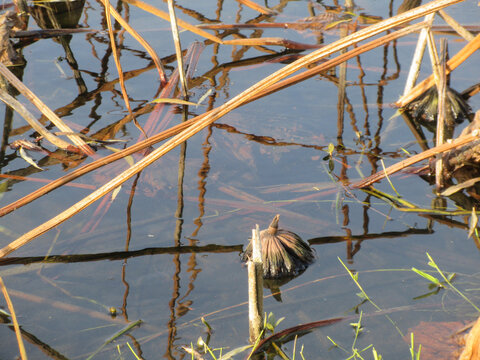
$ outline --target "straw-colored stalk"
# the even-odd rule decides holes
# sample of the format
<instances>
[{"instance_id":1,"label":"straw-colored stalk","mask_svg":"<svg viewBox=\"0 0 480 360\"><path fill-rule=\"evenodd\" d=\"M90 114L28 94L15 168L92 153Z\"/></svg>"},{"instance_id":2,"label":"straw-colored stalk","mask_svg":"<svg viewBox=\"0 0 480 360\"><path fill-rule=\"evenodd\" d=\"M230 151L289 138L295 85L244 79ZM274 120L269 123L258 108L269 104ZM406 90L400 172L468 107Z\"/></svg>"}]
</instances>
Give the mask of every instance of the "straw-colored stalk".
<instances>
[{"instance_id":1,"label":"straw-colored stalk","mask_svg":"<svg viewBox=\"0 0 480 360\"><path fill-rule=\"evenodd\" d=\"M440 61L432 32L429 30L427 34L427 42L434 79L437 88L438 98L436 124L436 145L437 147L444 143L445 115L445 106L446 82L445 69L440 69ZM436 172L435 170L436 190L440 191L442 187L443 181L442 175L443 167L442 154L437 154L435 164Z\"/></svg>"},{"instance_id":2,"label":"straw-colored stalk","mask_svg":"<svg viewBox=\"0 0 480 360\"><path fill-rule=\"evenodd\" d=\"M167 13L159 9L140 0L125 0L125 2L135 6L141 9L161 18L167 21L170 21L170 15ZM180 19L178 19L178 25L185 29L186 29L198 35L217 43L221 44L223 43L221 39L203 30Z\"/></svg>"},{"instance_id":3,"label":"straw-colored stalk","mask_svg":"<svg viewBox=\"0 0 480 360\"><path fill-rule=\"evenodd\" d=\"M115 14L116 10L111 7L109 0L102 0L105 8L105 16L107 23L108 30L110 41L110 46L111 46L115 64L119 75L119 81L121 89L122 95L124 101L128 111L135 125L142 133L146 139L147 135L136 119L133 114L130 104L127 92L125 86L125 81L121 64L118 55L117 48L113 32L112 22L110 16Z\"/></svg>"},{"instance_id":4,"label":"straw-colored stalk","mask_svg":"<svg viewBox=\"0 0 480 360\"><path fill-rule=\"evenodd\" d=\"M466 340L465 346L458 360L475 360L480 358L480 316L474 324L474 325L470 331Z\"/></svg>"},{"instance_id":5,"label":"straw-colored stalk","mask_svg":"<svg viewBox=\"0 0 480 360\"><path fill-rule=\"evenodd\" d=\"M159 142L164 140L177 134L192 124L195 121L189 120L141 141L129 147L84 165L65 175L49 183L29 194L1 208L0 209L0 217L5 215L23 206L55 189L81 176L102 166L106 165L152 146ZM192 76L198 60L199 48L203 48L202 44L195 42L189 48L185 57L185 60L189 65L186 77ZM160 93L160 97L171 97L178 82L178 70L175 70L171 76L167 84Z\"/></svg>"},{"instance_id":6,"label":"straw-colored stalk","mask_svg":"<svg viewBox=\"0 0 480 360\"><path fill-rule=\"evenodd\" d=\"M25 107L25 106L16 99L10 95L4 90L0 88L0 99L14 110L20 115L28 122L30 126L47 140L55 146L62 149L68 150L72 145L69 143L56 136L46 129Z\"/></svg>"},{"instance_id":7,"label":"straw-colored stalk","mask_svg":"<svg viewBox=\"0 0 480 360\"><path fill-rule=\"evenodd\" d=\"M267 15L275 14L275 11L272 10L258 4L251 0L236 0L240 3L262 14Z\"/></svg>"},{"instance_id":8,"label":"straw-colored stalk","mask_svg":"<svg viewBox=\"0 0 480 360\"><path fill-rule=\"evenodd\" d=\"M435 12L426 16L424 21L428 25L422 29L419 36L409 72L405 85L403 96L407 95L412 89L414 87L417 80L421 65L427 41L427 35L433 21L435 14Z\"/></svg>"},{"instance_id":9,"label":"straw-colored stalk","mask_svg":"<svg viewBox=\"0 0 480 360\"><path fill-rule=\"evenodd\" d=\"M21 357L22 360L27 360L27 356L26 351L24 346L20 329L17 319L15 311L9 295L5 285L1 276L0 277L0 286L8 307L11 317L15 332L20 353Z\"/></svg>"},{"instance_id":10,"label":"straw-colored stalk","mask_svg":"<svg viewBox=\"0 0 480 360\"><path fill-rule=\"evenodd\" d=\"M445 12L446 11L440 9L439 14L449 26L453 29L461 36L465 39L465 40L470 41L474 39L474 35L465 28L460 24L452 17Z\"/></svg>"},{"instance_id":11,"label":"straw-colored stalk","mask_svg":"<svg viewBox=\"0 0 480 360\"><path fill-rule=\"evenodd\" d=\"M139 142L127 148L87 164L47 184L22 198L15 201L7 205L0 209L0 217L5 215L23 206L53 190L77 178L102 166L106 165L142 150L179 133L201 119L195 118L174 126L167 130ZM270 87L265 91L258 94L252 101L309 78L321 72L336 66L345 61L400 37L421 29L424 23L422 22L383 36L368 43L357 47L335 58L325 62L299 74L282 81ZM175 77L176 72L173 73L162 93L168 88Z\"/></svg>"},{"instance_id":12,"label":"straw-colored stalk","mask_svg":"<svg viewBox=\"0 0 480 360\"><path fill-rule=\"evenodd\" d=\"M433 75L434 79L434 83L438 85L439 81L440 81L439 66L439 58L434 39L432 31L428 31L427 36L427 42L432 68Z\"/></svg>"},{"instance_id":13,"label":"straw-colored stalk","mask_svg":"<svg viewBox=\"0 0 480 360\"><path fill-rule=\"evenodd\" d=\"M75 132L69 127L25 85L4 65L0 62L0 72L8 81L11 84L24 96L33 104L61 131L70 134L66 136L87 155L93 155L94 153L92 149L77 135L71 135Z\"/></svg>"},{"instance_id":14,"label":"straw-colored stalk","mask_svg":"<svg viewBox=\"0 0 480 360\"><path fill-rule=\"evenodd\" d=\"M110 6L109 8L111 14L126 31L128 32L143 46L150 56L156 67L159 74L160 80L162 84L165 84L168 80L166 76L164 68L161 61L155 51L145 39L132 27L128 23L114 8Z\"/></svg>"},{"instance_id":15,"label":"straw-colored stalk","mask_svg":"<svg viewBox=\"0 0 480 360\"><path fill-rule=\"evenodd\" d=\"M179 75L183 94L184 98L188 96L188 92L184 68L182 53L181 44L178 30L177 21L174 8L173 0L168 0L168 6L170 17L170 21L172 33L175 49L177 61Z\"/></svg>"},{"instance_id":16,"label":"straw-colored stalk","mask_svg":"<svg viewBox=\"0 0 480 360\"><path fill-rule=\"evenodd\" d=\"M445 7L463 1L461 0L436 0L373 25L334 42L305 56L281 69L262 80L221 106L210 112L196 117L197 122L169 140L123 173L119 175L80 201L50 220L21 236L0 250L0 257L3 257L68 219L123 183L140 171L215 121L231 111L254 98L274 84L306 66L356 43L378 34L384 31L421 17Z\"/></svg>"}]
</instances>

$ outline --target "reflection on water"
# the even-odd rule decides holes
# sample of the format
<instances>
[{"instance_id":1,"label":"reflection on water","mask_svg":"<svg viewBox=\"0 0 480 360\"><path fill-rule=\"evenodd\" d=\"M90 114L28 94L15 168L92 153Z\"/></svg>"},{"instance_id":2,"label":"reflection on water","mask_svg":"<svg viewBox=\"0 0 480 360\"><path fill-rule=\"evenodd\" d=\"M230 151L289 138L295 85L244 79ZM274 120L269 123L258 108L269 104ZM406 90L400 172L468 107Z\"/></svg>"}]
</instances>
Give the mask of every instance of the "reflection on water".
<instances>
[{"instance_id":1,"label":"reflection on water","mask_svg":"<svg viewBox=\"0 0 480 360\"><path fill-rule=\"evenodd\" d=\"M390 315L404 334L421 319L465 318L468 312L451 296L442 304L448 311L440 311L440 299L434 294L424 298L426 283L409 272L410 267L425 268L426 250L449 271L464 272L471 288L477 283L478 239L465 240L470 227L463 217L478 206L478 195L471 189L444 198L433 194L428 173L397 175L368 191L352 190L345 185L428 147L431 140L410 118L409 128L389 105L396 101L403 88L416 39L415 34L387 44L303 82L233 111L124 184L115 196L107 196L81 214L0 261L0 272L12 297L30 358L86 358L127 325L141 319L143 323L109 344L95 358L130 357L129 344L141 358L190 359L182 346L189 346L201 336L212 347L244 345L247 341L246 274L239 257L255 224L265 227L277 212L287 228L302 236L316 251L318 260L299 276L265 283L272 293L265 298L265 310L285 319L284 327L330 318L373 311L367 302L358 299L337 256L359 273L362 285L385 309L396 308ZM76 131L95 139L96 158L144 139L123 105L101 2L35 3L30 12L42 31L23 37L15 47L26 59L24 67L14 67L16 74ZM220 105L262 78L308 52L271 46L226 46L203 41L187 32L181 33L188 73L189 101L204 100L198 107L150 103L157 97L175 98L180 92L175 85L162 87L152 59L117 23L115 37L134 117L150 137ZM365 1L345 10L336 2L300 2L284 0L264 3L276 12L260 14L236 2L176 3L178 17L194 24L200 24L221 39L279 37L301 44L320 46L343 37L377 17L389 17L400 4L391 1L381 9ZM3 207L45 184L92 161L83 156L53 148L6 106L0 156L2 200ZM152 150L148 148L86 175L1 217L3 246L79 200ZM171 79L178 76L168 24L125 2L111 4L155 47ZM379 315L365 318L365 331L359 341L365 347L372 343L384 357L403 359L408 349L390 322ZM339 323L301 337L307 358L314 359L319 352L332 359L345 355L325 340L327 335L349 348L352 338L348 325ZM456 70L451 79L457 89L469 87L478 70L473 61ZM44 171L26 162L9 144L22 138L38 145L42 151L27 153ZM7 326L0 328L1 357L13 357L16 353L14 334ZM449 32L448 37L452 54L465 44ZM49 32L78 26L91 32ZM36 112L39 121L51 131L55 127ZM475 111L480 102L474 94L468 102ZM13 96L24 101L12 88L1 86ZM213 333L200 322L203 316L213 328ZM282 343L282 349L291 353L292 343ZM325 27L326 20L339 22L338 26ZM2 323L11 323L8 317L0 314ZM462 22L455 8L450 13ZM122 139L124 143L103 143Z\"/></svg>"}]
</instances>

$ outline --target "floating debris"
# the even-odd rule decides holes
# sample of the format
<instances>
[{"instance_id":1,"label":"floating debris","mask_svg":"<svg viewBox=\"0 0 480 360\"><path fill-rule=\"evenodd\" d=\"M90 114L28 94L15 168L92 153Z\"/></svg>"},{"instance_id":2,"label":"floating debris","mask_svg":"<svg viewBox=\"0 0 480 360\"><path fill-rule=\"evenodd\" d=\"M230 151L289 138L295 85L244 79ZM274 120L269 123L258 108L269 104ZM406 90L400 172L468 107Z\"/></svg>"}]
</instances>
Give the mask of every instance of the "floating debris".
<instances>
[{"instance_id":1,"label":"floating debris","mask_svg":"<svg viewBox=\"0 0 480 360\"><path fill-rule=\"evenodd\" d=\"M315 259L315 251L295 233L282 229L278 229L279 215L277 214L272 221L269 228L260 232L260 238L262 246L263 276L267 279L272 279L295 276L305 270ZM242 261L247 261L251 255L251 245L249 244L242 256Z\"/></svg>"}]
</instances>

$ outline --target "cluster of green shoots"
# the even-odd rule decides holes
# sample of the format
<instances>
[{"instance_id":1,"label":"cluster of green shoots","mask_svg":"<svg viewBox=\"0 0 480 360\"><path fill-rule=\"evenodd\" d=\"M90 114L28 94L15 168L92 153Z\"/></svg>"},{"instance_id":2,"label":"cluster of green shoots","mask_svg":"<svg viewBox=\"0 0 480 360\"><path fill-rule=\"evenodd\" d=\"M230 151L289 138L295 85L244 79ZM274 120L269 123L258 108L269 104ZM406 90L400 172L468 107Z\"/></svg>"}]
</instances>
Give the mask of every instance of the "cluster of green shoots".
<instances>
[{"instance_id":1,"label":"cluster of green shoots","mask_svg":"<svg viewBox=\"0 0 480 360\"><path fill-rule=\"evenodd\" d=\"M224 360L233 359L238 355L249 350L250 352L246 359L251 359L261 340L267 335L273 335L277 327L285 319L282 317L277 320L274 314L270 312L269 315L265 314L263 329L259 337L254 344L239 347L228 351L228 347L209 347L210 337L212 332L212 328L208 322L202 317L202 321L205 327L208 335L206 340L199 336L195 347L192 343L189 347L183 347L184 350L191 355L191 360L205 359L205 354L215 360ZM360 348L358 346L358 340L364 330L362 323L363 312L359 314L358 321L349 323L354 331L354 337L351 346L347 347L340 344L327 335L327 339L332 343L333 347L337 348L344 352L347 360L363 360L367 359L382 360L382 356L378 353L373 344ZM428 264L440 277L438 278L431 274L434 271L425 271L414 268L410 269L430 282L430 286L436 289L449 289L456 293L475 308L480 313L480 309L457 288L452 283L456 274L443 272L427 252ZM353 273L339 258L340 263L342 264L353 281L360 291L357 295L364 301L368 302L378 311L383 311L370 297L359 282L359 273ZM285 360L295 360L297 353L297 336L295 336L292 353L290 357L273 340L271 343L276 355ZM410 338L410 345L409 347L411 360L420 360L421 348L420 344L415 350L414 335L412 331ZM404 335L392 319L385 313L385 317L389 320L403 338ZM303 352L304 348L302 344L299 354L302 360L306 360ZM134 350L129 347L134 354Z\"/></svg>"}]
</instances>

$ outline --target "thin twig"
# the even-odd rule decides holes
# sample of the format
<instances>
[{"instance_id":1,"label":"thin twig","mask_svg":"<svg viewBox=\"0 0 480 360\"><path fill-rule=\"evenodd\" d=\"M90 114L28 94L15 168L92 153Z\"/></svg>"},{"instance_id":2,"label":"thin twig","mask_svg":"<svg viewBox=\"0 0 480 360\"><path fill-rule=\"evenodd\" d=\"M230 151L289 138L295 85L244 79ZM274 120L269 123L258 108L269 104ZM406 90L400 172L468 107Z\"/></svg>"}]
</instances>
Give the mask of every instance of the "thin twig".
<instances>
[{"instance_id":1,"label":"thin twig","mask_svg":"<svg viewBox=\"0 0 480 360\"><path fill-rule=\"evenodd\" d=\"M439 85L438 84L440 80L439 69L438 70L439 64L439 58L434 39L433 35L431 31L428 31L427 36L427 43L429 51L433 74L435 84Z\"/></svg>"},{"instance_id":2,"label":"thin twig","mask_svg":"<svg viewBox=\"0 0 480 360\"><path fill-rule=\"evenodd\" d=\"M290 49L304 50L305 49L316 49L322 46L321 45L315 44L306 44L297 42L282 38L276 37L265 37L261 38L243 38L227 40L223 40L224 45L250 46L281 46Z\"/></svg>"},{"instance_id":3,"label":"thin twig","mask_svg":"<svg viewBox=\"0 0 480 360\"><path fill-rule=\"evenodd\" d=\"M263 273L262 252L259 227L257 223L256 229L252 229L252 237L251 241L252 247L252 258L247 262L248 272L248 288L249 310L249 328L250 342L254 343L261 335L263 323Z\"/></svg>"}]
</instances>

